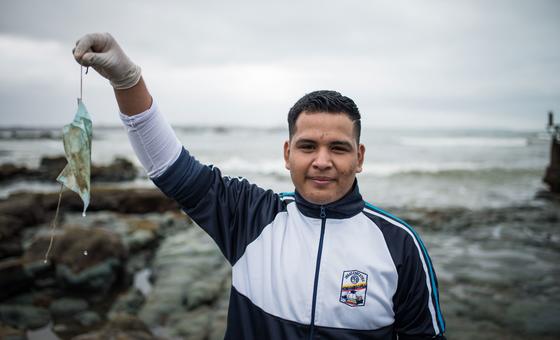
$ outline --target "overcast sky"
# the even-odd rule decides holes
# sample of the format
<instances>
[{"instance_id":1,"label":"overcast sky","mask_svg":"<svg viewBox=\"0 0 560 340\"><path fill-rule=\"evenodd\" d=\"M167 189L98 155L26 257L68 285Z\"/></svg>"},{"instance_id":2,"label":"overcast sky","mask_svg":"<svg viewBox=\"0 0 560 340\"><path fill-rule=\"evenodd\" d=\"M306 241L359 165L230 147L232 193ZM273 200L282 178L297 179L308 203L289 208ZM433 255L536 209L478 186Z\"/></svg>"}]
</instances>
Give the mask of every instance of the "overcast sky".
<instances>
[{"instance_id":1,"label":"overcast sky","mask_svg":"<svg viewBox=\"0 0 560 340\"><path fill-rule=\"evenodd\" d=\"M149 89L170 121L177 125L220 125L283 126L288 109L301 95L319 89L335 89L354 99L360 109L365 126L543 129L548 110L555 110L560 121L560 1L325 1L113 1L67 1L0 1L0 126L61 126L72 119L79 90L79 68L70 53L75 41L86 32L110 31L132 59L141 66ZM84 79L84 100L96 124L120 124L111 86L92 70Z\"/></svg>"}]
</instances>

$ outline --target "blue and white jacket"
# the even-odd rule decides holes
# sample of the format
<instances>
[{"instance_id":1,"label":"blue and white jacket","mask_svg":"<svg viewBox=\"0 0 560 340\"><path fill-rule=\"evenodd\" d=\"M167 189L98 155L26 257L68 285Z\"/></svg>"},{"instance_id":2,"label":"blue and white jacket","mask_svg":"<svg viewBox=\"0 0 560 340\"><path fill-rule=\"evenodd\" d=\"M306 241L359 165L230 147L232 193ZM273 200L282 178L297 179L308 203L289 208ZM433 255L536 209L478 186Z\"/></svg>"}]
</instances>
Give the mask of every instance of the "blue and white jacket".
<instances>
[{"instance_id":1,"label":"blue and white jacket","mask_svg":"<svg viewBox=\"0 0 560 340\"><path fill-rule=\"evenodd\" d=\"M226 339L444 339L445 324L439 307L436 275L426 249L417 233L403 221L363 201L356 182L351 192L337 202L322 206L309 203L297 193L277 194L254 185L243 179L223 177L217 168L202 165L183 149L178 159L160 176L154 179L155 184L166 194L178 201L187 214L213 238L232 267L232 282Z\"/></svg>"}]
</instances>

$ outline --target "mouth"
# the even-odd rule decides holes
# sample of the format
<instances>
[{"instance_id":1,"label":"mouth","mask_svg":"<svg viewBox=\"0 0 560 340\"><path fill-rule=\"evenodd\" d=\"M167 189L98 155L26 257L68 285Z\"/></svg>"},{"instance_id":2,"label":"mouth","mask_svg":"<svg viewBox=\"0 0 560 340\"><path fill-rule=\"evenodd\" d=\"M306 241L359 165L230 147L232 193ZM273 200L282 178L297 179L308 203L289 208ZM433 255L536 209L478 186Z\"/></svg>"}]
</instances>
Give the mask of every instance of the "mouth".
<instances>
[{"instance_id":1,"label":"mouth","mask_svg":"<svg viewBox=\"0 0 560 340\"><path fill-rule=\"evenodd\" d=\"M335 181L335 179L331 177L321 176L310 176L307 178L317 185L326 185Z\"/></svg>"}]
</instances>

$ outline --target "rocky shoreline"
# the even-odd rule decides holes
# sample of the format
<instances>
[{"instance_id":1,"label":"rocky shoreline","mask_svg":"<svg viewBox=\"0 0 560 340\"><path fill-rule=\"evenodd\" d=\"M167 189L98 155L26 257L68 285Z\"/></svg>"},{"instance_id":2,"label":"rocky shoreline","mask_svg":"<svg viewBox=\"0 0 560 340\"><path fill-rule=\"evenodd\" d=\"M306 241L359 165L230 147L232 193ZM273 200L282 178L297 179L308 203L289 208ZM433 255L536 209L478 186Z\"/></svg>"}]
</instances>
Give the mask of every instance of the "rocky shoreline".
<instances>
[{"instance_id":1,"label":"rocky shoreline","mask_svg":"<svg viewBox=\"0 0 560 340\"><path fill-rule=\"evenodd\" d=\"M38 168L29 168L25 166L8 163L0 164L0 184L4 184L17 181L55 181L57 177L68 162L64 156L57 156L53 157L45 157L41 158ZM112 182L129 181L133 180L137 177L138 171L134 165L128 160L123 158L115 158L109 165L92 165L91 170L91 178L92 182Z\"/></svg>"},{"instance_id":2,"label":"rocky shoreline","mask_svg":"<svg viewBox=\"0 0 560 340\"><path fill-rule=\"evenodd\" d=\"M0 201L0 339L41 339L50 337L64 339L106 339L112 336L122 339L222 339L226 322L230 280L230 268L210 238L178 209L177 205L155 189L109 189L93 187L91 204L86 217L82 217L80 199L71 192L64 192L53 251L46 264L43 259L51 237L51 225L58 198L58 193L18 193ZM427 245L439 275L440 298L447 325L449 339L557 339L560 335L560 267L560 205L555 201L536 200L523 206L471 211L467 209L387 209L416 227Z\"/></svg>"}]
</instances>

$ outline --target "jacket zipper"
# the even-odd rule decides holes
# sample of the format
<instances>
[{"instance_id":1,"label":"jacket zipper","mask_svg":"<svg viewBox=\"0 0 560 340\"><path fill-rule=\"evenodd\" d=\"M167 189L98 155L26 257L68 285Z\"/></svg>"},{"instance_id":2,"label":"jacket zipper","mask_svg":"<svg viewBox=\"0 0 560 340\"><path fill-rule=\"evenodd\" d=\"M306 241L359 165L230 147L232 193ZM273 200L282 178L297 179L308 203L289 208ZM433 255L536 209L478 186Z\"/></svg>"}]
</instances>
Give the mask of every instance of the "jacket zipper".
<instances>
[{"instance_id":1,"label":"jacket zipper","mask_svg":"<svg viewBox=\"0 0 560 340\"><path fill-rule=\"evenodd\" d=\"M323 205L320 208L321 226L321 230L316 265L312 303L311 320L309 338L310 340L313 339L314 334L315 322L316 301L317 297L317 291L321 258L325 230L326 220L326 210Z\"/></svg>"}]
</instances>

